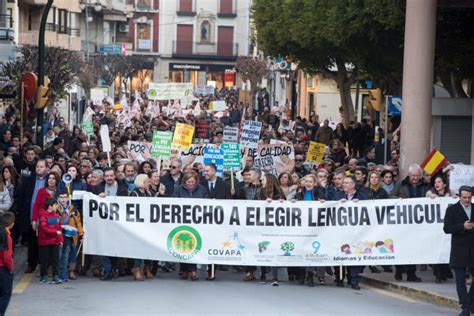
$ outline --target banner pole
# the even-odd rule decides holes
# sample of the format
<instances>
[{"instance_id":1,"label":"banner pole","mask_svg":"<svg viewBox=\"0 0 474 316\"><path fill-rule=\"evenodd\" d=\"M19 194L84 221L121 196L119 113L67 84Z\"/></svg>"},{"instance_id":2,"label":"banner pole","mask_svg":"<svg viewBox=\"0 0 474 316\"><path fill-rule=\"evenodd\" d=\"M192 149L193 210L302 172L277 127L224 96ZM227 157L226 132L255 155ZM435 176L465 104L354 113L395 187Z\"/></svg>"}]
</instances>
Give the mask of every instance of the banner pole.
<instances>
[{"instance_id":1,"label":"banner pole","mask_svg":"<svg viewBox=\"0 0 474 316\"><path fill-rule=\"evenodd\" d=\"M340 265L339 278L342 283L344 282L343 277L343 267L344 266Z\"/></svg>"},{"instance_id":2,"label":"banner pole","mask_svg":"<svg viewBox=\"0 0 474 316\"><path fill-rule=\"evenodd\" d=\"M231 177L231 190L235 190L234 183L234 176L232 168L230 169Z\"/></svg>"},{"instance_id":3,"label":"banner pole","mask_svg":"<svg viewBox=\"0 0 474 316\"><path fill-rule=\"evenodd\" d=\"M211 264L211 278L214 279L215 277L215 265L213 264Z\"/></svg>"},{"instance_id":4,"label":"banner pole","mask_svg":"<svg viewBox=\"0 0 474 316\"><path fill-rule=\"evenodd\" d=\"M108 165L110 169L111 165L110 152L107 152Z\"/></svg>"}]
</instances>

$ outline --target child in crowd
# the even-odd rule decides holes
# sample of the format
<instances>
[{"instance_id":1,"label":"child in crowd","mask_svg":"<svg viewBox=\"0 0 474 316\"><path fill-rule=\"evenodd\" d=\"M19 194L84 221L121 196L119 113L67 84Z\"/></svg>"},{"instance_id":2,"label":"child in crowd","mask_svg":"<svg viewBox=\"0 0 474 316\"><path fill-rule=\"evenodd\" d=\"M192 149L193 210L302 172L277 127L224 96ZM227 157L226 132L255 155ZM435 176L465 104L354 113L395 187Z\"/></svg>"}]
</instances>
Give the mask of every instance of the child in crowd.
<instances>
[{"instance_id":1,"label":"child in crowd","mask_svg":"<svg viewBox=\"0 0 474 316\"><path fill-rule=\"evenodd\" d=\"M56 200L50 198L45 201L45 210L41 210L39 216L38 240L39 250L39 259L41 266L40 275L41 273L41 283L46 283L57 284L61 283L58 269L59 264L60 246L62 245L63 241L62 229L59 215L56 211ZM53 275L52 282L49 281L47 273L48 266L52 266Z\"/></svg>"},{"instance_id":2,"label":"child in crowd","mask_svg":"<svg viewBox=\"0 0 474 316\"><path fill-rule=\"evenodd\" d=\"M83 236L84 232L81 223L80 214L71 202L66 191L60 191L58 197L58 202L55 209L58 214L60 214L62 231L64 239L63 246L61 251L60 266L59 270L60 274L60 278L62 282L67 282L68 279L75 280L76 278L74 271L76 263L76 256L78 239Z\"/></svg>"},{"instance_id":3,"label":"child in crowd","mask_svg":"<svg viewBox=\"0 0 474 316\"><path fill-rule=\"evenodd\" d=\"M10 231L14 225L15 217L14 213L10 212L0 212L0 315L4 316L12 294L13 278L13 243L10 235Z\"/></svg>"}]
</instances>

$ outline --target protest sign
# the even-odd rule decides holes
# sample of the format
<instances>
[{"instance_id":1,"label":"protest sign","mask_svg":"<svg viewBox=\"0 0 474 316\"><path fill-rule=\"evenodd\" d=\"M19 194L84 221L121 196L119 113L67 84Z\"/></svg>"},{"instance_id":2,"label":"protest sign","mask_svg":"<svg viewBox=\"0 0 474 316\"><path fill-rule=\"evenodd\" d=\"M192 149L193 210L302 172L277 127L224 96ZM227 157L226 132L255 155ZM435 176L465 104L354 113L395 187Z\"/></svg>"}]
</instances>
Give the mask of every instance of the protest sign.
<instances>
[{"instance_id":1,"label":"protest sign","mask_svg":"<svg viewBox=\"0 0 474 316\"><path fill-rule=\"evenodd\" d=\"M226 102L224 101L218 100L220 101L212 101L210 106L210 110L213 111L217 112L220 111L225 111L226 109Z\"/></svg>"},{"instance_id":2,"label":"protest sign","mask_svg":"<svg viewBox=\"0 0 474 316\"><path fill-rule=\"evenodd\" d=\"M306 158L306 161L309 162L316 163L320 163L323 159L326 147L326 145L324 144L311 141L308 150Z\"/></svg>"},{"instance_id":3,"label":"protest sign","mask_svg":"<svg viewBox=\"0 0 474 316\"><path fill-rule=\"evenodd\" d=\"M154 131L153 134L152 142L151 157L157 159L169 159L171 152L171 145L173 134L167 131Z\"/></svg>"},{"instance_id":4,"label":"protest sign","mask_svg":"<svg viewBox=\"0 0 474 316\"><path fill-rule=\"evenodd\" d=\"M82 196L84 227L88 234L84 244L84 253L94 255L203 264L247 265L256 266L346 266L422 264L443 264L448 262L451 236L443 232L443 219L448 205L457 202L454 198L377 200L350 202L327 201L323 203L316 201L279 202L201 199L198 204L194 199L158 198L100 197L84 191L74 191L75 198ZM412 238L416 231L416 243Z\"/></svg>"},{"instance_id":5,"label":"protest sign","mask_svg":"<svg viewBox=\"0 0 474 316\"><path fill-rule=\"evenodd\" d=\"M84 113L83 116L83 121L88 121L92 120L92 116L96 113L90 108L92 107L87 107L87 108Z\"/></svg>"},{"instance_id":6,"label":"protest sign","mask_svg":"<svg viewBox=\"0 0 474 316\"><path fill-rule=\"evenodd\" d=\"M83 121L81 124L81 128L84 134L89 135L93 135L94 133L93 122L90 120L86 121Z\"/></svg>"},{"instance_id":7,"label":"protest sign","mask_svg":"<svg viewBox=\"0 0 474 316\"><path fill-rule=\"evenodd\" d=\"M292 173L295 166L295 160L294 148L292 143L279 142L274 144L258 144L258 148L244 148L241 152L242 163L245 164L245 161L248 155L252 156L254 160L254 165L262 170L262 171L269 172L277 176L281 173L286 171Z\"/></svg>"},{"instance_id":8,"label":"protest sign","mask_svg":"<svg viewBox=\"0 0 474 316\"><path fill-rule=\"evenodd\" d=\"M223 130L223 142L226 143L237 143L238 139L239 128L235 127L229 127L225 126Z\"/></svg>"},{"instance_id":9,"label":"protest sign","mask_svg":"<svg viewBox=\"0 0 474 316\"><path fill-rule=\"evenodd\" d=\"M90 89L90 94L91 100L94 105L101 105L103 100L107 95L107 88L101 88L98 87Z\"/></svg>"},{"instance_id":10,"label":"protest sign","mask_svg":"<svg viewBox=\"0 0 474 316\"><path fill-rule=\"evenodd\" d=\"M194 90L194 94L196 95L200 95L205 96L214 94L214 87L210 86L198 85Z\"/></svg>"},{"instance_id":11,"label":"protest sign","mask_svg":"<svg viewBox=\"0 0 474 316\"><path fill-rule=\"evenodd\" d=\"M142 162L151 158L151 153L152 143L146 142L132 141L128 141L128 158L131 160L136 160L140 162Z\"/></svg>"},{"instance_id":12,"label":"protest sign","mask_svg":"<svg viewBox=\"0 0 474 316\"><path fill-rule=\"evenodd\" d=\"M241 159L240 144L221 144L221 149L225 150L224 151L224 169L227 170L237 171L241 169Z\"/></svg>"},{"instance_id":13,"label":"protest sign","mask_svg":"<svg viewBox=\"0 0 474 316\"><path fill-rule=\"evenodd\" d=\"M458 192L459 188L464 185L473 186L474 182L474 165L469 165L453 164L454 169L449 172L449 188L455 192Z\"/></svg>"},{"instance_id":14,"label":"protest sign","mask_svg":"<svg viewBox=\"0 0 474 316\"><path fill-rule=\"evenodd\" d=\"M260 130L261 132L262 123L258 121L246 120L244 123L242 130L240 141L241 146L244 146L250 148L256 148L260 137Z\"/></svg>"},{"instance_id":15,"label":"protest sign","mask_svg":"<svg viewBox=\"0 0 474 316\"><path fill-rule=\"evenodd\" d=\"M180 151L178 154L176 151L172 151L173 155L172 154L172 158L176 158L180 157L182 161L183 166L188 165L194 164L195 163L199 163L203 164L204 162L204 150L207 148L217 148L218 146L214 144L194 143L196 144L192 144L190 148L186 150Z\"/></svg>"},{"instance_id":16,"label":"protest sign","mask_svg":"<svg viewBox=\"0 0 474 316\"><path fill-rule=\"evenodd\" d=\"M111 142L110 140L109 129L108 125L104 124L102 124L100 130L100 134L102 146L102 151L110 153L112 150Z\"/></svg>"},{"instance_id":17,"label":"protest sign","mask_svg":"<svg viewBox=\"0 0 474 316\"><path fill-rule=\"evenodd\" d=\"M195 123L195 133L194 138L196 139L209 140L211 137L212 128L211 127L211 121L209 120L197 120Z\"/></svg>"},{"instance_id":18,"label":"protest sign","mask_svg":"<svg viewBox=\"0 0 474 316\"><path fill-rule=\"evenodd\" d=\"M189 149L192 143L192 140L194 132L194 126L186 124L181 123L177 123L174 133L174 135L172 143L172 147L179 150L184 150Z\"/></svg>"},{"instance_id":19,"label":"protest sign","mask_svg":"<svg viewBox=\"0 0 474 316\"><path fill-rule=\"evenodd\" d=\"M124 128L129 127L133 125L131 120L127 113L125 111L121 111L118 115L116 121L116 125L123 124Z\"/></svg>"},{"instance_id":20,"label":"protest sign","mask_svg":"<svg viewBox=\"0 0 474 316\"><path fill-rule=\"evenodd\" d=\"M204 151L204 158L203 162L205 166L206 164L210 163L214 163L216 165L217 169L217 176L222 177L223 177L224 165L224 150L220 148L205 148Z\"/></svg>"},{"instance_id":21,"label":"protest sign","mask_svg":"<svg viewBox=\"0 0 474 316\"><path fill-rule=\"evenodd\" d=\"M193 83L149 83L148 98L151 100L170 100L190 98L188 97L193 95Z\"/></svg>"}]
</instances>

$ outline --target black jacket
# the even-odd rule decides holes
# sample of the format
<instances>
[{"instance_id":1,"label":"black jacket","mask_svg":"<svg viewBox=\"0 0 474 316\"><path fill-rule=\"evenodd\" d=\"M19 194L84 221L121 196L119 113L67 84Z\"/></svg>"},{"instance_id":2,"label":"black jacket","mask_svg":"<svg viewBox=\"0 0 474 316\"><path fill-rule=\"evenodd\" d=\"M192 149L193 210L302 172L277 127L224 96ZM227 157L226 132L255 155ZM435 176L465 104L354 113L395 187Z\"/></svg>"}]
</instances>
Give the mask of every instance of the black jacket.
<instances>
[{"instance_id":1,"label":"black jacket","mask_svg":"<svg viewBox=\"0 0 474 316\"><path fill-rule=\"evenodd\" d=\"M312 191L311 190L312 200L315 201L316 201L320 199L326 199L326 197L321 191L318 187L314 187ZM295 198L297 200L304 200L306 189L307 188L303 188L301 191L296 193Z\"/></svg>"},{"instance_id":2,"label":"black jacket","mask_svg":"<svg viewBox=\"0 0 474 316\"><path fill-rule=\"evenodd\" d=\"M399 197L400 198L411 198L410 193L410 187L412 186L409 181L408 175L405 179L397 183L394 188L390 194L390 197L395 198ZM420 181L417 185L416 188L417 195L413 197L426 197L426 194L429 189L427 185L421 180Z\"/></svg>"},{"instance_id":3,"label":"black jacket","mask_svg":"<svg viewBox=\"0 0 474 316\"><path fill-rule=\"evenodd\" d=\"M372 191L370 188L369 191L368 197L370 200L383 199L388 199L388 193L382 188L378 188L378 190L376 191Z\"/></svg>"},{"instance_id":4,"label":"black jacket","mask_svg":"<svg viewBox=\"0 0 474 316\"><path fill-rule=\"evenodd\" d=\"M127 187L123 184L121 182L117 181L118 185L117 192L117 196L129 196ZM103 182L97 185L92 188L92 193L96 195L98 195L105 192L105 181L103 181Z\"/></svg>"},{"instance_id":5,"label":"black jacket","mask_svg":"<svg viewBox=\"0 0 474 316\"><path fill-rule=\"evenodd\" d=\"M32 229L31 226L31 220L30 216L31 208L32 196L33 196L36 179L36 176L32 175L30 176L21 177L21 183L18 189L17 200L18 204L17 205L18 218L17 223L18 223L20 232L28 232Z\"/></svg>"},{"instance_id":6,"label":"black jacket","mask_svg":"<svg viewBox=\"0 0 474 316\"><path fill-rule=\"evenodd\" d=\"M179 185L181 185L183 174L181 173L179 178L177 182L175 183L173 178L169 173L164 176L160 177L160 183L162 183L166 188L166 196L173 196L175 187Z\"/></svg>"},{"instance_id":7,"label":"black jacket","mask_svg":"<svg viewBox=\"0 0 474 316\"><path fill-rule=\"evenodd\" d=\"M218 178L217 177L214 189L212 192L209 190L209 186L208 181L204 179L201 183L201 185L205 188L208 193L209 198L214 199L231 199L232 197L231 192L231 188L230 184L226 183L222 179Z\"/></svg>"},{"instance_id":8,"label":"black jacket","mask_svg":"<svg viewBox=\"0 0 474 316\"><path fill-rule=\"evenodd\" d=\"M452 235L451 243L450 266L454 268L474 268L474 230L465 230L464 225L465 221L469 220L460 202L455 203L447 208L444 220L444 232ZM474 222L474 204L471 204L471 222Z\"/></svg>"},{"instance_id":9,"label":"black jacket","mask_svg":"<svg viewBox=\"0 0 474 316\"><path fill-rule=\"evenodd\" d=\"M352 199L362 200L366 200L368 199L368 195L366 194L364 190L358 189L357 189ZM347 194L343 191L339 191L335 193L334 200L348 199L347 198Z\"/></svg>"}]
</instances>

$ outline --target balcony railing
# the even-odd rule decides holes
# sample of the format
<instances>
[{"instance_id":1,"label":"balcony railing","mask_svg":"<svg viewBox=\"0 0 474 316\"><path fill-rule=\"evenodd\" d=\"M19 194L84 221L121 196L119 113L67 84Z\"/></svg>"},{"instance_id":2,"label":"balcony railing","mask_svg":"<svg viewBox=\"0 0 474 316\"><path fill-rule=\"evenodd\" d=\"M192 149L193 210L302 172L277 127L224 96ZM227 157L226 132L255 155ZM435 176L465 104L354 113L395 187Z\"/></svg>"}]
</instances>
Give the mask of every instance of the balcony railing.
<instances>
[{"instance_id":1,"label":"balcony railing","mask_svg":"<svg viewBox=\"0 0 474 316\"><path fill-rule=\"evenodd\" d=\"M195 16L196 14L196 0L176 0L177 2L177 15L180 16Z\"/></svg>"},{"instance_id":2,"label":"balcony railing","mask_svg":"<svg viewBox=\"0 0 474 316\"><path fill-rule=\"evenodd\" d=\"M11 15L1 14L0 17L0 40L8 40L12 41L14 38L13 21Z\"/></svg>"},{"instance_id":3,"label":"balcony railing","mask_svg":"<svg viewBox=\"0 0 474 316\"><path fill-rule=\"evenodd\" d=\"M218 0L218 17L223 18L235 18L237 15L236 4L236 0Z\"/></svg>"},{"instance_id":4,"label":"balcony railing","mask_svg":"<svg viewBox=\"0 0 474 316\"><path fill-rule=\"evenodd\" d=\"M238 55L238 43L223 43L205 42L183 41L177 40L179 41L173 41L173 57L182 58L197 58L199 57L215 59L227 59L234 60Z\"/></svg>"}]
</instances>

